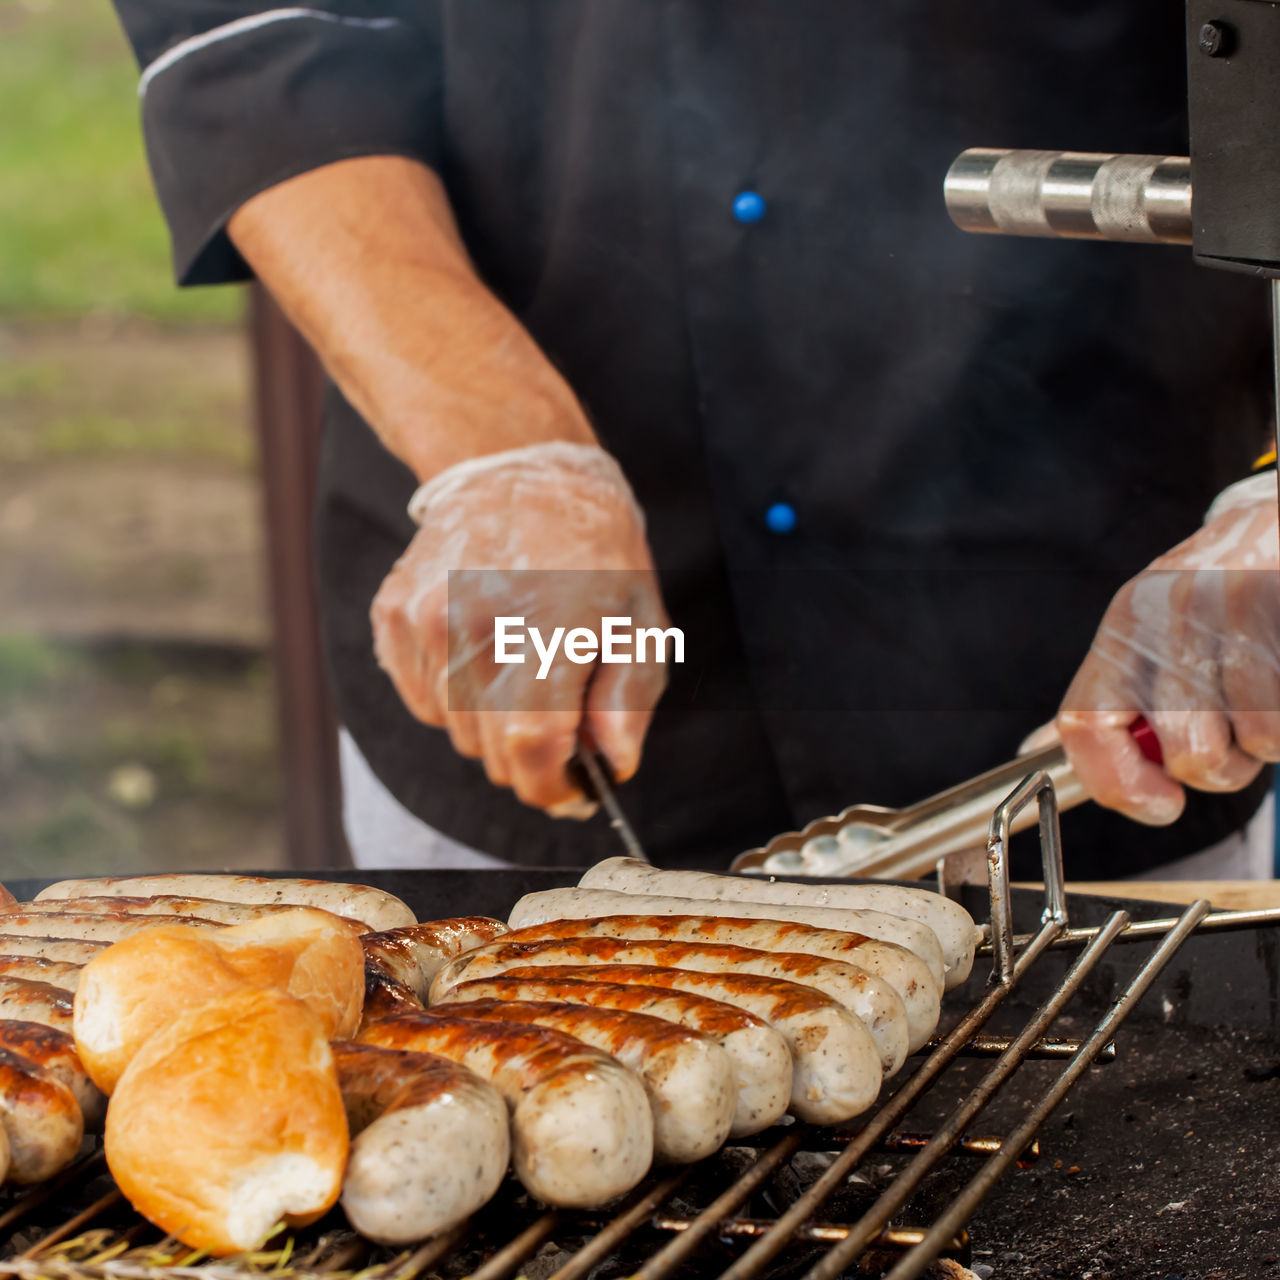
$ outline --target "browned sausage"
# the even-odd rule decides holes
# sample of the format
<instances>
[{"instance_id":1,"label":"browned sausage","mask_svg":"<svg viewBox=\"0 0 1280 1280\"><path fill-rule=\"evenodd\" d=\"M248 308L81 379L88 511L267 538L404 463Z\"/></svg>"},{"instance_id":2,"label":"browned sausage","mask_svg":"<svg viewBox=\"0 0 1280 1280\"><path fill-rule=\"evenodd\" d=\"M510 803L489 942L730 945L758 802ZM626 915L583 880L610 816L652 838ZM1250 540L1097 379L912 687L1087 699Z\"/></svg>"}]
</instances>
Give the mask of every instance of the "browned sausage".
<instances>
[{"instance_id":1,"label":"browned sausage","mask_svg":"<svg viewBox=\"0 0 1280 1280\"><path fill-rule=\"evenodd\" d=\"M83 965L34 956L14 956L0 953L0 976L43 982L71 992L75 991Z\"/></svg>"},{"instance_id":2,"label":"browned sausage","mask_svg":"<svg viewBox=\"0 0 1280 1280\"><path fill-rule=\"evenodd\" d=\"M69 1088L80 1106L86 1131L99 1132L105 1117L106 1097L90 1080L76 1051L73 1037L66 1032L35 1022L12 1019L0 1021L0 1049L16 1054L33 1065L40 1072L57 1080Z\"/></svg>"},{"instance_id":3,"label":"browned sausage","mask_svg":"<svg viewBox=\"0 0 1280 1280\"><path fill-rule=\"evenodd\" d=\"M868 1025L881 1048L886 1074L895 1071L907 1054L926 1043L938 1023L941 990L923 959L901 946L857 933L816 927L796 922L697 914L620 914L588 919L558 920L515 930L503 938L508 942L577 937L605 937L736 945L768 952L803 953L856 966L874 976L873 989L864 988L860 1004L850 1006Z\"/></svg>"},{"instance_id":4,"label":"browned sausage","mask_svg":"<svg viewBox=\"0 0 1280 1280\"><path fill-rule=\"evenodd\" d=\"M221 924L237 924L260 919L267 916L298 909L291 905L279 903L257 903L225 902L206 898L172 895L148 896L97 896L42 900L17 906L16 911L47 913L52 912L80 915L123 915L189 916ZM366 927L357 920L340 916L356 933L363 933ZM3 916L6 912L0 910L0 929L3 929Z\"/></svg>"},{"instance_id":5,"label":"browned sausage","mask_svg":"<svg viewBox=\"0 0 1280 1280\"><path fill-rule=\"evenodd\" d=\"M101 915L59 912L55 910L29 910L25 906L21 911L11 911L0 914L0 928L7 935L52 936L111 943L133 935L143 930L168 925L197 925L213 928L222 927L216 922L185 915L162 917L122 913Z\"/></svg>"},{"instance_id":6,"label":"browned sausage","mask_svg":"<svg viewBox=\"0 0 1280 1280\"><path fill-rule=\"evenodd\" d=\"M112 943L105 941L92 941L54 936L3 934L2 916L0 918L0 953L9 956L37 957L81 965L86 964L97 954Z\"/></svg>"},{"instance_id":7,"label":"browned sausage","mask_svg":"<svg viewBox=\"0 0 1280 1280\"><path fill-rule=\"evenodd\" d=\"M331 1046L353 1141L343 1183L342 1205L352 1225L365 1236L384 1244L403 1244L445 1231L478 1210L496 1190L506 1171L510 1154L508 1110L499 1092L462 1065L439 1056L338 1041Z\"/></svg>"},{"instance_id":8,"label":"browned sausage","mask_svg":"<svg viewBox=\"0 0 1280 1280\"><path fill-rule=\"evenodd\" d=\"M687 1163L702 1159L718 1150L729 1135L737 1097L733 1063L717 1041L650 1015L560 1002L488 999L461 1003L457 1008L466 1016L555 1028L608 1053L637 1074L648 1089L654 1120L654 1155L662 1162Z\"/></svg>"},{"instance_id":9,"label":"browned sausage","mask_svg":"<svg viewBox=\"0 0 1280 1280\"><path fill-rule=\"evenodd\" d=\"M798 1118L815 1123L836 1123L863 1112L875 1099L882 1078L874 1046L861 1023L835 1000L813 987L751 973L702 971L631 963L581 963L575 965L514 967L506 976L587 979L689 992L736 1005L764 1019L782 1035L793 1058L790 1109Z\"/></svg>"},{"instance_id":10,"label":"browned sausage","mask_svg":"<svg viewBox=\"0 0 1280 1280\"><path fill-rule=\"evenodd\" d=\"M492 979L461 983L447 994L445 1002L483 999L553 1001L651 1015L715 1038L729 1056L735 1069L737 1101L730 1136L738 1137L753 1134L777 1122L786 1111L791 1091L793 1070L790 1052L781 1034L760 1017L725 1002L682 991L561 976L563 972L578 975L590 970L555 970L548 968L506 973Z\"/></svg>"},{"instance_id":11,"label":"browned sausage","mask_svg":"<svg viewBox=\"0 0 1280 1280\"><path fill-rule=\"evenodd\" d=\"M43 982L0 977L0 1019L16 1019L40 1023L71 1035L73 1030L73 997L71 993Z\"/></svg>"},{"instance_id":12,"label":"browned sausage","mask_svg":"<svg viewBox=\"0 0 1280 1280\"><path fill-rule=\"evenodd\" d=\"M448 960L506 933L508 927L498 920L482 916L469 916L445 919L364 935L362 941L368 957L375 960L391 976L410 988L424 1004L427 1000L431 980Z\"/></svg>"},{"instance_id":13,"label":"browned sausage","mask_svg":"<svg viewBox=\"0 0 1280 1280\"><path fill-rule=\"evenodd\" d=\"M9 1180L23 1185L46 1180L70 1164L79 1151L84 1131L81 1111L70 1089L52 1077L43 1076L25 1057L7 1050L0 1050L0 1121L6 1132L10 1151Z\"/></svg>"},{"instance_id":14,"label":"browned sausage","mask_svg":"<svg viewBox=\"0 0 1280 1280\"><path fill-rule=\"evenodd\" d=\"M852 1014L873 1045L881 1070L892 1075L907 1054L907 1016L898 995L884 983L857 966L804 953L774 952L728 944L583 936L532 942L512 942L503 937L448 962L432 982L432 1002L457 981L489 976L517 965L615 963L669 966L706 972L757 974L812 986L829 995Z\"/></svg>"},{"instance_id":15,"label":"browned sausage","mask_svg":"<svg viewBox=\"0 0 1280 1280\"><path fill-rule=\"evenodd\" d=\"M552 1029L518 1024L500 1024L464 1016L451 1009L406 1014L373 1022L361 1031L360 1041L386 1047L438 1053L466 1066L495 1085L512 1109L513 1163L518 1176L531 1194L551 1204L568 1207L595 1207L634 1187L648 1170L652 1157L653 1119L642 1083L616 1060L570 1036Z\"/></svg>"},{"instance_id":16,"label":"browned sausage","mask_svg":"<svg viewBox=\"0 0 1280 1280\"><path fill-rule=\"evenodd\" d=\"M408 987L389 975L374 960L365 960L365 991L362 1018L362 1025L379 1018L422 1009L422 1003Z\"/></svg>"}]
</instances>

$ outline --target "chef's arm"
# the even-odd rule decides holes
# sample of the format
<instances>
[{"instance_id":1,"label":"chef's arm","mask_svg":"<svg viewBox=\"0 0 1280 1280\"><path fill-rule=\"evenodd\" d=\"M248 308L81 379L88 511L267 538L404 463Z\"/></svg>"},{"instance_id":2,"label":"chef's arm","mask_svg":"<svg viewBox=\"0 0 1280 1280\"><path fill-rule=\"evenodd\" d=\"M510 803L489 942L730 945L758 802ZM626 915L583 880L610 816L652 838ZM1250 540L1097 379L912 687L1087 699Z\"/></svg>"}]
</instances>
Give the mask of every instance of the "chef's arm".
<instances>
[{"instance_id":1,"label":"chef's arm","mask_svg":"<svg viewBox=\"0 0 1280 1280\"><path fill-rule=\"evenodd\" d=\"M261 0L114 0L141 69L139 99L150 167L172 237L175 274L184 285L262 278L317 349L332 376L387 446L423 483L411 508L421 528L388 575L370 609L376 654L412 714L447 730L459 752L482 760L490 778L527 802L559 813L587 811L567 769L580 736L595 741L622 778L633 772L663 680L658 664L604 666L566 662L562 649L545 678L533 685L539 663L496 664L494 614L521 615L549 633L625 614L643 627L666 624L639 508L616 462L598 446L577 399L519 323L480 282L467 259L439 181L443 74L437 7L410 0L328 0L324 7L270 7ZM482 569L480 579L449 577L457 569Z\"/></svg>"},{"instance_id":2,"label":"chef's arm","mask_svg":"<svg viewBox=\"0 0 1280 1280\"><path fill-rule=\"evenodd\" d=\"M316 350L335 382L384 443L423 482L462 460L547 441L593 444L596 438L573 392L516 319L478 279L460 238L441 182L425 164L400 156L368 156L339 161L301 174L250 198L231 218L227 229L236 248Z\"/></svg>"},{"instance_id":3,"label":"chef's arm","mask_svg":"<svg viewBox=\"0 0 1280 1280\"><path fill-rule=\"evenodd\" d=\"M495 666L495 614L519 617L547 633L618 614L663 627L666 623L637 505L618 466L598 445L574 394L512 314L482 285L468 260L439 179L422 163L388 155L336 162L290 179L247 200L228 223L232 242L320 354L328 370L390 451L407 464L422 484L410 508L423 526L380 588L371 612L377 657L411 712L426 723L446 728L460 753L483 760L491 780L555 814L582 815L590 811L567 772L578 738L585 734L609 756L620 778L635 772L648 719L663 687L660 667L589 667L562 660L541 677L533 666ZM483 569L471 577L450 572Z\"/></svg>"}]
</instances>

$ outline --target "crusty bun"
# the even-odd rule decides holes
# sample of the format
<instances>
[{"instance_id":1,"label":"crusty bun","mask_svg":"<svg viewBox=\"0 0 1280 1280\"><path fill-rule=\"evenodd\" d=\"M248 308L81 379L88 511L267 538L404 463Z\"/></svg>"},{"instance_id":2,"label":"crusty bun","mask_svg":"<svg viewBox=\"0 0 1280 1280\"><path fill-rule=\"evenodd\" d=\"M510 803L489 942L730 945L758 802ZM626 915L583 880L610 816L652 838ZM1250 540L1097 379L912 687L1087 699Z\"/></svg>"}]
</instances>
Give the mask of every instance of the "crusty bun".
<instances>
[{"instance_id":1,"label":"crusty bun","mask_svg":"<svg viewBox=\"0 0 1280 1280\"><path fill-rule=\"evenodd\" d=\"M280 986L309 1005L322 1020L331 1038L351 1038L361 1023L365 985L365 956L359 938L360 928L323 910L303 907L219 930L211 936L229 964L247 980L263 985Z\"/></svg>"},{"instance_id":2,"label":"crusty bun","mask_svg":"<svg viewBox=\"0 0 1280 1280\"><path fill-rule=\"evenodd\" d=\"M299 1227L317 1219L338 1200L348 1151L348 1131L332 1056L321 1020L302 1002L272 989L244 987L205 1003L160 1029L141 1047L121 1077L108 1108L105 1135L106 1160L118 1186L137 1211L190 1246L220 1256L252 1248L261 1242L278 1222Z\"/></svg>"},{"instance_id":3,"label":"crusty bun","mask_svg":"<svg viewBox=\"0 0 1280 1280\"><path fill-rule=\"evenodd\" d=\"M364 963L362 946L350 928L327 913L306 908L216 930L187 926L159 926L116 943L93 958L82 972L73 1007L76 1048L91 1079L104 1093L111 1094L126 1066L148 1037L180 1015L247 985L279 989L304 1001L316 1013L329 1037L349 1037L359 1026L363 1001Z\"/></svg>"}]
</instances>

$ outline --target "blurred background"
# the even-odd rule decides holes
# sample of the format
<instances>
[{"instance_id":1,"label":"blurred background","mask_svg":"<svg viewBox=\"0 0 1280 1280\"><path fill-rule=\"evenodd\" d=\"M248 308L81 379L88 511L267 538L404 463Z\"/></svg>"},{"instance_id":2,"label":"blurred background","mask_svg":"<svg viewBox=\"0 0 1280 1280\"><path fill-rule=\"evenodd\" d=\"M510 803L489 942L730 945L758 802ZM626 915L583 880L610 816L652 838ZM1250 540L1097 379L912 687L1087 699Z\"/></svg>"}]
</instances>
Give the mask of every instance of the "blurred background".
<instances>
[{"instance_id":1,"label":"blurred background","mask_svg":"<svg viewBox=\"0 0 1280 1280\"><path fill-rule=\"evenodd\" d=\"M177 292L170 277L167 240L147 173L137 117L136 68L107 0L0 0L0 119L22 127L0 127L0 876L55 875L128 869L280 865L285 857L259 456L255 438L246 291L237 288Z\"/></svg>"}]
</instances>

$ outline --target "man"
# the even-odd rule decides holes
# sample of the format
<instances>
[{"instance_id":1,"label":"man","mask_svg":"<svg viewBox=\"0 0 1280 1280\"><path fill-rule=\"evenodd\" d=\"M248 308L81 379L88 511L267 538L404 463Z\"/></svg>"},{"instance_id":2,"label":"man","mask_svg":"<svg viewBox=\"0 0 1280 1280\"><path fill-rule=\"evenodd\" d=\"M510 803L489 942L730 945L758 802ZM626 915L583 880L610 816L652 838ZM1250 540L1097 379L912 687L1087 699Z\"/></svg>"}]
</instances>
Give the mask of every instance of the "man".
<instances>
[{"instance_id":1,"label":"man","mask_svg":"<svg viewBox=\"0 0 1280 1280\"><path fill-rule=\"evenodd\" d=\"M1144 821L1172 825L1136 826L1092 807L1069 817L1065 847L1076 875L1136 873L1234 838L1258 807L1280 739L1251 678L1227 691L1226 603L1207 645L1175 652L1192 592L1166 591L1163 614L1122 584L1195 530L1215 494L1247 473L1266 436L1265 317L1258 283L1198 269L1178 251L964 237L947 222L940 179L957 151L974 144L1184 153L1182 23L1162 5L908 4L870 15L840 0L786 6L776 0L426 0L269 10L251 0L117 0L141 65L144 132L184 284L260 276L316 348L334 380L320 478L319 559L327 644L342 722L353 843L362 862L438 858L581 864L616 850L607 826L549 821L585 807L568 765L579 736L595 741L624 780L625 803L656 861L711 864L853 799L902 804L1008 758L1081 670L1062 730L1092 794ZM550 692L527 667L498 671L487 643L498 614L564 626L611 613L686 634L686 663L661 669L553 663ZM1263 501L1248 506L1248 551L1213 562L1255 582L1276 537ZM1165 744L1165 771L1142 762L1126 725L1146 710ZM1180 669L1191 651L1205 688L1155 677ZM1159 581L1197 571L1195 545ZM1079 667L1114 596L1100 648Z\"/></svg>"}]
</instances>

